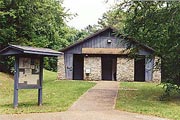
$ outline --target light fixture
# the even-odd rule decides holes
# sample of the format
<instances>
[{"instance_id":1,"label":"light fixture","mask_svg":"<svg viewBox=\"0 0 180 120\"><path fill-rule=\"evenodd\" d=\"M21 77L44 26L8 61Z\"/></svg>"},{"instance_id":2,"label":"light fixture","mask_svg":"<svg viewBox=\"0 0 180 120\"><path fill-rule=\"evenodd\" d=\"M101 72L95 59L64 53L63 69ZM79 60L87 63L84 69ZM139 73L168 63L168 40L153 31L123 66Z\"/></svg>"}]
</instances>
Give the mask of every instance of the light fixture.
<instances>
[{"instance_id":1,"label":"light fixture","mask_svg":"<svg viewBox=\"0 0 180 120\"><path fill-rule=\"evenodd\" d=\"M109 44L113 41L110 39L108 39L107 42Z\"/></svg>"}]
</instances>

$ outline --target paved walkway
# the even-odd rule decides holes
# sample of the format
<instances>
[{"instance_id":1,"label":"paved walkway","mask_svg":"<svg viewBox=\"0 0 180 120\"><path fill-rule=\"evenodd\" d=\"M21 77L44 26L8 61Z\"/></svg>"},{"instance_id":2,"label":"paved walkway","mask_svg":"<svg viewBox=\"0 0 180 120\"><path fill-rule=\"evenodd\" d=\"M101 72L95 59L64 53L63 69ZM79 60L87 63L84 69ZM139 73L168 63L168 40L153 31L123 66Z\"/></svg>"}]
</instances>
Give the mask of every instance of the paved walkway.
<instances>
[{"instance_id":1,"label":"paved walkway","mask_svg":"<svg viewBox=\"0 0 180 120\"><path fill-rule=\"evenodd\" d=\"M69 110L65 112L47 113L39 113L14 115L0 115L0 120L167 120L165 119L152 116L148 116L139 114L126 112L115 110L114 111L115 100L117 95L118 89L118 82L106 82L102 81L104 82L97 82L97 85L92 88L79 98L79 100L74 103L69 109Z\"/></svg>"},{"instance_id":2,"label":"paved walkway","mask_svg":"<svg viewBox=\"0 0 180 120\"><path fill-rule=\"evenodd\" d=\"M118 87L119 83L117 82L108 82L104 81L102 82L97 82L97 85L95 86L87 92L82 96L81 95L80 99L73 104L72 107L70 107L69 111L98 111L113 110L116 101L116 97L118 92Z\"/></svg>"}]
</instances>

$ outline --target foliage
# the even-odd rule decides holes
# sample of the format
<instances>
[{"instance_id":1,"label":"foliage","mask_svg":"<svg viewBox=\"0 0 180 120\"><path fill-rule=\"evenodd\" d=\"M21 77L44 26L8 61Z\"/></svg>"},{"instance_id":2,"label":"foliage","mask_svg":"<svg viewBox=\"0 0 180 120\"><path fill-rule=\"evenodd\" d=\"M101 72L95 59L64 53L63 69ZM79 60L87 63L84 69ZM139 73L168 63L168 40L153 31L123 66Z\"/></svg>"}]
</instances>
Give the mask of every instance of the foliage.
<instances>
[{"instance_id":1,"label":"foliage","mask_svg":"<svg viewBox=\"0 0 180 120\"><path fill-rule=\"evenodd\" d=\"M96 32L102 28L98 25L89 25L83 29L79 30L75 29L76 28L71 28L69 29L69 33L66 35L67 37L68 42L71 44L73 44L73 43L83 39L88 36L95 33Z\"/></svg>"},{"instance_id":2,"label":"foliage","mask_svg":"<svg viewBox=\"0 0 180 120\"><path fill-rule=\"evenodd\" d=\"M103 14L102 19L101 17L98 21L98 26L102 27L106 27L111 26L114 28L118 29L121 33L123 33L123 29L125 24L126 18L126 14L123 10L119 9L119 4L118 4L114 6L108 11Z\"/></svg>"},{"instance_id":3,"label":"foliage","mask_svg":"<svg viewBox=\"0 0 180 120\"><path fill-rule=\"evenodd\" d=\"M154 83L134 82L123 82L121 83L120 84L120 88L118 94L116 105L116 108L120 110L123 110L131 112L136 112L138 113L152 115L167 118L175 120L179 120L180 118L179 109L180 111L180 103L179 99L180 95L175 92L173 92L171 97L167 98L169 99L165 101L161 101L159 98L163 93L164 92L162 88L164 86L162 85L158 85Z\"/></svg>"},{"instance_id":4,"label":"foliage","mask_svg":"<svg viewBox=\"0 0 180 120\"><path fill-rule=\"evenodd\" d=\"M71 44L74 44L72 43L79 41L77 40L82 40L84 38L88 35L89 35L89 33L86 29L78 30L74 28L70 28L68 34L66 34L68 42Z\"/></svg>"},{"instance_id":5,"label":"foliage","mask_svg":"<svg viewBox=\"0 0 180 120\"><path fill-rule=\"evenodd\" d=\"M0 49L6 47L9 43L12 44L25 45L32 46L49 48L57 50L66 46L70 43L67 39L70 28L65 24L65 20L69 18L70 16L71 15L64 11L64 9L61 5L63 3L59 0L0 0ZM1 57L1 59L3 66L8 66L8 62L6 64L7 58ZM48 61L57 61L55 60L49 59ZM51 68L55 66L50 66ZM44 66L47 67L49 66Z\"/></svg>"},{"instance_id":6,"label":"foliage","mask_svg":"<svg viewBox=\"0 0 180 120\"><path fill-rule=\"evenodd\" d=\"M60 41L63 47L66 45L66 41L64 41L63 36L65 32L63 29L65 27L64 20L67 16L64 12L62 7L60 1L54 0L32 0L34 1L28 0L23 1L21 0L11 0L5 1L1 0L1 9L0 7L1 12L0 16L1 20L1 33L1 39L2 47L6 46L8 43L12 43L24 45L29 45L33 46L46 47L57 48L56 44L59 44Z\"/></svg>"},{"instance_id":7,"label":"foliage","mask_svg":"<svg viewBox=\"0 0 180 120\"><path fill-rule=\"evenodd\" d=\"M53 57L45 57L44 60L44 65L46 69L52 71L57 72L57 63L58 59Z\"/></svg>"},{"instance_id":8,"label":"foliage","mask_svg":"<svg viewBox=\"0 0 180 120\"><path fill-rule=\"evenodd\" d=\"M0 114L11 114L15 113L18 114L23 113L27 113L54 112L58 112L67 110L73 103L75 101L85 92L90 88L94 86L96 84L92 83L83 81L61 81L57 80L57 75L55 72L51 72L46 70L44 70L43 92L43 104L41 107L37 106L37 90L19 90L19 105L18 109L13 109L13 76L7 75L9 74L0 73Z\"/></svg>"},{"instance_id":9,"label":"foliage","mask_svg":"<svg viewBox=\"0 0 180 120\"><path fill-rule=\"evenodd\" d=\"M92 25L89 25L86 27L85 28L83 31L88 35L85 36L93 34L99 30L101 30L101 28L103 28L98 25L94 25L96 24Z\"/></svg>"}]
</instances>

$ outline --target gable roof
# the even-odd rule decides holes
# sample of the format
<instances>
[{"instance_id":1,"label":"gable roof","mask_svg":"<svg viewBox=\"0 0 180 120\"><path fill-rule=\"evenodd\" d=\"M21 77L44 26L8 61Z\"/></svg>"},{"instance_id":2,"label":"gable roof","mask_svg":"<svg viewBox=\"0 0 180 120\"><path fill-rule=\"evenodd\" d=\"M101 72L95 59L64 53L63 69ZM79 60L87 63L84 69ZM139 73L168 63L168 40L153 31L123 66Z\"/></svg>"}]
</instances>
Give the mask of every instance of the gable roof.
<instances>
[{"instance_id":1,"label":"gable roof","mask_svg":"<svg viewBox=\"0 0 180 120\"><path fill-rule=\"evenodd\" d=\"M78 41L75 43L60 50L62 52L64 52L76 46L89 40L94 37L95 37L104 32L109 30L114 32L118 31L111 27L107 27L103 29L98 31L95 33L87 37L82 40ZM122 34L118 34L118 36L122 37L123 39L128 40L139 45L144 48L153 52L156 51L154 49L137 41L131 37L129 36L123 36Z\"/></svg>"},{"instance_id":2,"label":"gable roof","mask_svg":"<svg viewBox=\"0 0 180 120\"><path fill-rule=\"evenodd\" d=\"M60 52L50 49L46 48L41 48L26 46L13 45L9 45L9 46L0 51L0 55L11 55L26 54L32 54L46 56L58 56L64 53Z\"/></svg>"}]
</instances>

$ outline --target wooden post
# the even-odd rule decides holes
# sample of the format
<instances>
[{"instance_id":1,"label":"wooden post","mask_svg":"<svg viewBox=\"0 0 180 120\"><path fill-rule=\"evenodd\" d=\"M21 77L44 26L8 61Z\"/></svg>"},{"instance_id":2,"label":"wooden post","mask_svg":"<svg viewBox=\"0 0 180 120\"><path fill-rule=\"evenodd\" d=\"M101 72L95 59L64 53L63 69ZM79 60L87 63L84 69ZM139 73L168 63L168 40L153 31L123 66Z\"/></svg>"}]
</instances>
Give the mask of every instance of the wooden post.
<instances>
[{"instance_id":1,"label":"wooden post","mask_svg":"<svg viewBox=\"0 0 180 120\"><path fill-rule=\"evenodd\" d=\"M42 89L43 75L43 57L41 57L40 60L40 70L39 79L40 83L38 84L40 84L40 88L38 90L38 105L41 106L42 104Z\"/></svg>"},{"instance_id":2,"label":"wooden post","mask_svg":"<svg viewBox=\"0 0 180 120\"><path fill-rule=\"evenodd\" d=\"M14 74L14 101L13 102L14 108L17 108L18 106L18 83L19 79L18 81L19 77L19 57L16 56L15 58L15 62L14 69L15 69Z\"/></svg>"}]
</instances>

